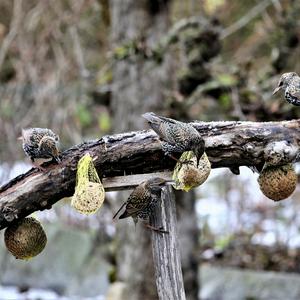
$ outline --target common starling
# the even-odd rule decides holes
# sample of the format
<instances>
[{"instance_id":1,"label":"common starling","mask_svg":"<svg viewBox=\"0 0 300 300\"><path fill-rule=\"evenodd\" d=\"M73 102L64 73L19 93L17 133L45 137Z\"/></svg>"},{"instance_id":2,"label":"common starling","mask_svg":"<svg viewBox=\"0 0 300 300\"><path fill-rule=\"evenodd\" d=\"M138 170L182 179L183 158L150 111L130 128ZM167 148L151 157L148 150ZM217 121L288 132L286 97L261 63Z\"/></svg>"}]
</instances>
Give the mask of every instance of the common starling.
<instances>
[{"instance_id":1,"label":"common starling","mask_svg":"<svg viewBox=\"0 0 300 300\"><path fill-rule=\"evenodd\" d=\"M192 125L178 121L173 119L160 116L157 115L152 112L148 112L142 115L148 122L150 126L158 135L162 140L161 142L162 148L165 154L170 156L175 159L172 154L175 153L181 153L187 151L193 151L197 158L197 166L200 159L204 152L205 148L205 144L204 140L196 129Z\"/></svg>"},{"instance_id":2,"label":"common starling","mask_svg":"<svg viewBox=\"0 0 300 300\"><path fill-rule=\"evenodd\" d=\"M273 95L282 89L284 92L285 99L290 103L296 106L300 106L300 78L297 73L293 72L288 72L290 73L283 73L281 77L276 88L274 89L273 94Z\"/></svg>"},{"instance_id":3,"label":"common starling","mask_svg":"<svg viewBox=\"0 0 300 300\"><path fill-rule=\"evenodd\" d=\"M23 142L23 149L30 158L33 164L39 168L43 170L44 169L40 166L43 162L52 160L53 159L58 163L60 163L58 146L59 144L59 136L55 134L52 130L44 128L30 128L28 129L22 129L22 135L20 138Z\"/></svg>"},{"instance_id":4,"label":"common starling","mask_svg":"<svg viewBox=\"0 0 300 300\"><path fill-rule=\"evenodd\" d=\"M158 202L160 197L161 192L161 188L169 181L159 177L155 177L148 180L144 181L134 189L127 200L120 208L116 213L113 218L114 219L122 209L125 205L125 211L119 217L119 219L123 219L128 217L132 217L136 225L139 218L143 220L147 219L150 215L152 213L153 209ZM161 228L157 228L152 226L146 223L145 226L155 231L163 233L168 233L165 231Z\"/></svg>"}]
</instances>

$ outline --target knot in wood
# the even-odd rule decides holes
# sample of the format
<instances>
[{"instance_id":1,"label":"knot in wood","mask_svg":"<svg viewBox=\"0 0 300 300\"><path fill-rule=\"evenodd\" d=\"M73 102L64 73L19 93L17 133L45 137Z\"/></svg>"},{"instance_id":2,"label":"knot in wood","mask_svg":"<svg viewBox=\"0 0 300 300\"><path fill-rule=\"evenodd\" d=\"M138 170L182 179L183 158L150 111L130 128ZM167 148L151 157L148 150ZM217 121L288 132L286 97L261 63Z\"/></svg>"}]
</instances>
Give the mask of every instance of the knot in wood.
<instances>
[{"instance_id":1,"label":"knot in wood","mask_svg":"<svg viewBox=\"0 0 300 300\"><path fill-rule=\"evenodd\" d=\"M264 151L264 158L267 164L275 166L276 165L282 165L295 161L296 158L299 151L299 148L290 142L286 141L277 141L268 144Z\"/></svg>"},{"instance_id":2,"label":"knot in wood","mask_svg":"<svg viewBox=\"0 0 300 300\"><path fill-rule=\"evenodd\" d=\"M9 206L5 206L2 211L4 219L8 222L12 222L13 220L18 218L17 213L18 211L15 209Z\"/></svg>"}]
</instances>

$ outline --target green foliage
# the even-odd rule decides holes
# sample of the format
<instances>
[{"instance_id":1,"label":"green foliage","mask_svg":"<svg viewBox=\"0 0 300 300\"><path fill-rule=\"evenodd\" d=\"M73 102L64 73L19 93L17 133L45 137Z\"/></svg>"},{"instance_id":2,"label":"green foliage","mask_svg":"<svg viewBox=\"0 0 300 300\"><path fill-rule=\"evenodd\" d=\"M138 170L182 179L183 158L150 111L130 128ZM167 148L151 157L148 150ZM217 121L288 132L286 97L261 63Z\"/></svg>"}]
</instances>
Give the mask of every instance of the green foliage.
<instances>
[{"instance_id":1,"label":"green foliage","mask_svg":"<svg viewBox=\"0 0 300 300\"><path fill-rule=\"evenodd\" d=\"M228 236L223 236L216 240L215 243L215 248L220 249L218 250L222 250L224 249L229 245L233 238L233 236L231 235L226 235Z\"/></svg>"},{"instance_id":2,"label":"green foliage","mask_svg":"<svg viewBox=\"0 0 300 300\"><path fill-rule=\"evenodd\" d=\"M4 118L10 118L12 117L14 113L14 109L11 102L9 101L5 101L5 100L2 102L0 102L0 115Z\"/></svg>"},{"instance_id":3,"label":"green foliage","mask_svg":"<svg viewBox=\"0 0 300 300\"><path fill-rule=\"evenodd\" d=\"M113 76L112 71L111 69L107 69L109 70L105 70L107 71L101 74L101 75L97 77L97 84L102 85L107 84L111 82L112 82Z\"/></svg>"},{"instance_id":4,"label":"green foliage","mask_svg":"<svg viewBox=\"0 0 300 300\"><path fill-rule=\"evenodd\" d=\"M209 15L213 15L217 10L219 8L223 5L225 4L225 0L208 0L204 1L204 8L205 12L209 14Z\"/></svg>"},{"instance_id":5,"label":"green foliage","mask_svg":"<svg viewBox=\"0 0 300 300\"><path fill-rule=\"evenodd\" d=\"M217 81L223 86L225 87L229 86L233 86L233 85L237 84L237 80L233 75L229 74L220 74L216 76Z\"/></svg>"},{"instance_id":6,"label":"green foliage","mask_svg":"<svg viewBox=\"0 0 300 300\"><path fill-rule=\"evenodd\" d=\"M111 267L111 270L110 268L108 276L109 278L109 282L112 283L116 281L117 279L117 271L116 267Z\"/></svg>"},{"instance_id":7,"label":"green foliage","mask_svg":"<svg viewBox=\"0 0 300 300\"><path fill-rule=\"evenodd\" d=\"M111 128L112 124L111 123L111 118L108 112L104 111L99 114L98 122L101 132L109 132Z\"/></svg>"},{"instance_id":8,"label":"green foliage","mask_svg":"<svg viewBox=\"0 0 300 300\"><path fill-rule=\"evenodd\" d=\"M82 104L78 104L77 108L76 109L76 114L82 127L88 127L92 122L92 116L90 112L86 106L87 105Z\"/></svg>"},{"instance_id":9,"label":"green foliage","mask_svg":"<svg viewBox=\"0 0 300 300\"><path fill-rule=\"evenodd\" d=\"M114 49L114 55L113 55L116 60L121 60L126 58L133 54L136 47L136 42L133 40L128 42L123 44L124 45L119 46Z\"/></svg>"},{"instance_id":10,"label":"green foliage","mask_svg":"<svg viewBox=\"0 0 300 300\"><path fill-rule=\"evenodd\" d=\"M128 55L128 48L125 46L119 46L114 49L114 58L116 59L120 59L118 60L126 58Z\"/></svg>"},{"instance_id":11,"label":"green foliage","mask_svg":"<svg viewBox=\"0 0 300 300\"><path fill-rule=\"evenodd\" d=\"M227 94L229 93L224 93L222 94L221 94L219 98L221 106L225 109L229 108L231 104L231 100L229 95Z\"/></svg>"}]
</instances>

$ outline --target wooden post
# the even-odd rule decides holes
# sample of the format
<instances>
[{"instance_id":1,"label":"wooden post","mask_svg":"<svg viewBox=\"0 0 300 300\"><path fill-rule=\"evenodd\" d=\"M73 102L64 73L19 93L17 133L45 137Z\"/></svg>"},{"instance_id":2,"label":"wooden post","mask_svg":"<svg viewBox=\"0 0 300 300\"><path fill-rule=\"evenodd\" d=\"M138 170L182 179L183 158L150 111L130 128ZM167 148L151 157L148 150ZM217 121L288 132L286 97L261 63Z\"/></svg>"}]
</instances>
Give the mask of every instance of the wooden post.
<instances>
[{"instance_id":1,"label":"wooden post","mask_svg":"<svg viewBox=\"0 0 300 300\"><path fill-rule=\"evenodd\" d=\"M157 227L162 227L170 233L168 234L162 234L152 231L152 247L156 281L158 295L160 300L172 300L177 299L184 300L186 299L185 295L181 264L180 254L178 245L177 224L175 202L175 196L171 186L167 186L162 189L161 198L161 203L156 207L154 212L150 219L150 225Z\"/></svg>"}]
</instances>

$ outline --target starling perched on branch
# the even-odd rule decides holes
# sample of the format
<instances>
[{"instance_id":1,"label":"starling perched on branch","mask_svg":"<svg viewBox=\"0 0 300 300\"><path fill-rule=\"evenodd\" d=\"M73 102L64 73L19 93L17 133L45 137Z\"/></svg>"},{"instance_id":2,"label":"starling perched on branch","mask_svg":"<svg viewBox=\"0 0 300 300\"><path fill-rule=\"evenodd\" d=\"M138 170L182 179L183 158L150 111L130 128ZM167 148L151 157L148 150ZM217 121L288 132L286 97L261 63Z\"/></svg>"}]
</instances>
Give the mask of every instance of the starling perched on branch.
<instances>
[{"instance_id":1,"label":"starling perched on branch","mask_svg":"<svg viewBox=\"0 0 300 300\"><path fill-rule=\"evenodd\" d=\"M152 112L148 112L142 115L148 122L150 126L158 135L162 140L161 142L162 148L165 154L170 156L176 160L171 153L181 153L187 151L193 151L197 158L197 166L200 159L204 152L205 148L205 144L204 140L196 129L192 125L175 120L170 118L162 117L157 115Z\"/></svg>"},{"instance_id":2,"label":"starling perched on branch","mask_svg":"<svg viewBox=\"0 0 300 300\"><path fill-rule=\"evenodd\" d=\"M123 219L128 217L132 217L136 225L139 218L144 220L148 218L152 212L154 207L158 202L160 198L161 192L161 188L167 183L171 181L166 180L162 178L156 177L143 182L134 189L127 200L120 208L114 216L113 219L115 218L125 205L125 211L119 217L119 219ZM165 231L161 228L157 228L147 224L145 226L150 229L162 233L168 233Z\"/></svg>"},{"instance_id":3,"label":"starling perched on branch","mask_svg":"<svg viewBox=\"0 0 300 300\"><path fill-rule=\"evenodd\" d=\"M293 72L288 72L290 73L283 73L278 83L278 86L274 89L273 94L273 95L282 89L284 92L285 99L290 103L296 106L300 106L300 78L297 73Z\"/></svg>"},{"instance_id":4,"label":"starling perched on branch","mask_svg":"<svg viewBox=\"0 0 300 300\"><path fill-rule=\"evenodd\" d=\"M22 135L20 138L23 142L23 149L30 158L33 164L42 170L41 164L46 161L54 160L58 163L60 163L58 146L59 144L59 136L55 134L52 130L44 128L31 128L27 129L22 129Z\"/></svg>"}]
</instances>

